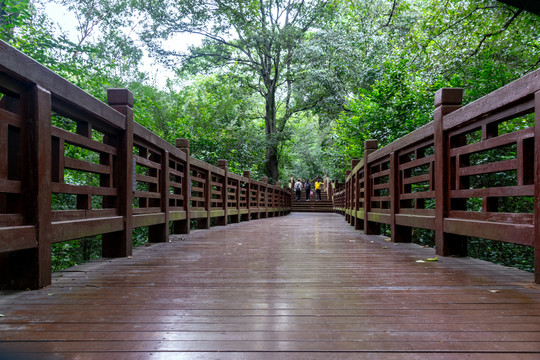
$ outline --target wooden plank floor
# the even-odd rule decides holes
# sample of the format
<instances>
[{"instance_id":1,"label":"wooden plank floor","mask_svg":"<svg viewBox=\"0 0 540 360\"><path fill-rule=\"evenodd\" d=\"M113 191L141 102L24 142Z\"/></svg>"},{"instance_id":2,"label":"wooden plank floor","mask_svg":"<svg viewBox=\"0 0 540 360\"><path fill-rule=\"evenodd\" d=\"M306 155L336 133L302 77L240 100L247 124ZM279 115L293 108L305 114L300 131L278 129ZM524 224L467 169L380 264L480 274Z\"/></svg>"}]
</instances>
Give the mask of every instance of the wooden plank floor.
<instances>
[{"instance_id":1,"label":"wooden plank floor","mask_svg":"<svg viewBox=\"0 0 540 360\"><path fill-rule=\"evenodd\" d=\"M0 355L24 350L26 358L45 359L412 359L540 359L540 288L532 283L534 277L528 273L466 258L443 258L436 262L416 262L433 256L433 250L409 244L394 244L379 236L365 236L348 225L339 214L294 213L286 217L261 220L198 231L186 236L174 236L171 243L157 244L136 249L132 259L99 260L54 274L53 285L38 291L1 293L0 302Z\"/></svg>"}]
</instances>

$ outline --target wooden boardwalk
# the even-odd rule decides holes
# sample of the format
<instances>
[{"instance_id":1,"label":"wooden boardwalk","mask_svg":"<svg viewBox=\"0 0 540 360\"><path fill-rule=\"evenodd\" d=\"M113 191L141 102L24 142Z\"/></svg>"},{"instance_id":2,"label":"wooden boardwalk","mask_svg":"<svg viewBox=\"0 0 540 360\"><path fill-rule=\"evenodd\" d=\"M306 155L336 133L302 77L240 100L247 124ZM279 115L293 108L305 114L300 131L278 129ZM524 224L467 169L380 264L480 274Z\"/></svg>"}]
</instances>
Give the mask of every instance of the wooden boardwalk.
<instances>
[{"instance_id":1,"label":"wooden boardwalk","mask_svg":"<svg viewBox=\"0 0 540 360\"><path fill-rule=\"evenodd\" d=\"M26 358L45 359L416 359L540 359L540 287L533 284L533 274L467 258L442 258L437 262L416 262L434 256L433 250L409 244L393 244L378 236L365 236L348 225L340 215L294 213L288 216L219 227L171 238L172 243L162 243L136 249L132 258L96 261L53 274L53 285L37 291L1 293L0 302L0 355L24 350Z\"/></svg>"}]
</instances>

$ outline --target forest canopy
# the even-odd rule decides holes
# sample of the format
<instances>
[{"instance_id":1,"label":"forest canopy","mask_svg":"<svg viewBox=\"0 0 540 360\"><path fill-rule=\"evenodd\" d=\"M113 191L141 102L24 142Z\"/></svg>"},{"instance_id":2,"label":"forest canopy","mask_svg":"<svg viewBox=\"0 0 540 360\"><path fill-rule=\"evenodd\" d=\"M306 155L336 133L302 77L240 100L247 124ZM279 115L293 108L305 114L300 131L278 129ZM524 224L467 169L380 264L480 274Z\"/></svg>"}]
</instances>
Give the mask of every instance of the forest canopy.
<instances>
[{"instance_id":1,"label":"forest canopy","mask_svg":"<svg viewBox=\"0 0 540 360\"><path fill-rule=\"evenodd\" d=\"M540 61L540 17L494 0L335 0L331 1L271 0L211 0L204 2L189 0L1 0L0 35L2 39L98 98L104 99L108 87L126 87L135 94L136 121L174 144L174 138L185 137L191 141L193 156L215 164L219 158L228 159L231 171L251 170L256 177L266 176L285 183L291 174L304 178L312 178L328 173L333 179L342 179L351 159L360 157L365 139L378 139L380 145L386 144L430 121L433 113L433 93L441 87L464 87L466 104L538 68ZM73 24L49 11L54 7L66 9ZM196 42L186 44L190 34L198 36Z\"/></svg>"}]
</instances>

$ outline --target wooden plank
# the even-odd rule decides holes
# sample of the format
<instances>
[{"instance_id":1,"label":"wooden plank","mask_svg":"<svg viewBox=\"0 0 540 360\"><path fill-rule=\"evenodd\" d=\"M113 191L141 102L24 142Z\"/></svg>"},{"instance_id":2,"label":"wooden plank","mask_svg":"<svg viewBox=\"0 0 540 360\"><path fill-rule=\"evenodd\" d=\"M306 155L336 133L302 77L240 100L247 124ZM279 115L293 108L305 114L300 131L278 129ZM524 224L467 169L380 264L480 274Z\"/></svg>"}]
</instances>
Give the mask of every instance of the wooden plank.
<instances>
[{"instance_id":1,"label":"wooden plank","mask_svg":"<svg viewBox=\"0 0 540 360\"><path fill-rule=\"evenodd\" d=\"M123 217L119 216L114 217L99 218L70 221L66 221L52 222L51 227L52 237L52 241L56 243L68 240L91 236L119 231L123 230L124 226Z\"/></svg>"},{"instance_id":2,"label":"wooden plank","mask_svg":"<svg viewBox=\"0 0 540 360\"><path fill-rule=\"evenodd\" d=\"M1 108L0 109L0 122L5 125L9 125L13 126L17 128L21 128L22 124L20 115L14 113Z\"/></svg>"},{"instance_id":3,"label":"wooden plank","mask_svg":"<svg viewBox=\"0 0 540 360\"><path fill-rule=\"evenodd\" d=\"M444 221L444 228L445 232L459 235L470 236L505 242L530 246L534 245L533 227L532 225L524 224L517 224L499 223L487 221L445 218Z\"/></svg>"},{"instance_id":4,"label":"wooden plank","mask_svg":"<svg viewBox=\"0 0 540 360\"><path fill-rule=\"evenodd\" d=\"M21 182L19 181L10 180L2 179L0 177L0 188L2 193L21 193Z\"/></svg>"},{"instance_id":5,"label":"wooden plank","mask_svg":"<svg viewBox=\"0 0 540 360\"><path fill-rule=\"evenodd\" d=\"M142 191L137 191L133 193L133 197L136 198L150 198L157 199L161 197L161 194L156 192Z\"/></svg>"},{"instance_id":6,"label":"wooden plank","mask_svg":"<svg viewBox=\"0 0 540 360\"><path fill-rule=\"evenodd\" d=\"M390 224L391 222L391 214L382 212L384 210L372 208L367 217L368 221L380 223Z\"/></svg>"},{"instance_id":7,"label":"wooden plank","mask_svg":"<svg viewBox=\"0 0 540 360\"><path fill-rule=\"evenodd\" d=\"M52 211L52 221L63 221L83 219L94 218L102 218L118 216L118 212L117 209L94 209L92 210L62 210Z\"/></svg>"},{"instance_id":8,"label":"wooden plank","mask_svg":"<svg viewBox=\"0 0 540 360\"><path fill-rule=\"evenodd\" d=\"M413 199L424 198L434 198L435 196L435 192L433 191L421 191L417 192L411 193L406 193L400 194L400 199L403 200Z\"/></svg>"},{"instance_id":9,"label":"wooden plank","mask_svg":"<svg viewBox=\"0 0 540 360\"><path fill-rule=\"evenodd\" d=\"M525 224L532 225L534 221L534 214L518 213L507 213L485 212L465 211L453 210L449 212L448 217L453 218L459 218L473 220L477 220L495 222L501 222L517 224Z\"/></svg>"},{"instance_id":10,"label":"wooden plank","mask_svg":"<svg viewBox=\"0 0 540 360\"><path fill-rule=\"evenodd\" d=\"M434 216L435 209L425 209L405 208L401 208L400 211L401 215L402 214L408 215L406 214L415 215L421 215Z\"/></svg>"},{"instance_id":11,"label":"wooden plank","mask_svg":"<svg viewBox=\"0 0 540 360\"><path fill-rule=\"evenodd\" d=\"M511 144L516 143L520 140L522 140L534 137L534 127L525 129L502 135L475 143L451 149L450 149L449 153L451 157L455 156L474 153L496 148Z\"/></svg>"},{"instance_id":12,"label":"wooden plank","mask_svg":"<svg viewBox=\"0 0 540 360\"><path fill-rule=\"evenodd\" d=\"M169 242L134 249L133 258L102 259L57 273L51 286L40 291L8 293L1 296L0 348L3 352L20 350L43 359L66 357L85 359L105 358L124 359L167 358L243 359L302 359L459 360L465 357L474 360L536 359L540 354L540 288L532 284L532 274L468 258L441 258L436 262L415 262L434 256L434 250L411 244L391 244L381 236L366 236L347 225L339 214L293 214L289 216L265 219L173 236Z\"/></svg>"},{"instance_id":13,"label":"wooden plank","mask_svg":"<svg viewBox=\"0 0 540 360\"><path fill-rule=\"evenodd\" d=\"M109 188L93 186L84 186L67 184L53 183L51 185L51 192L54 193L77 194L88 194L106 196L116 196L119 191L115 188Z\"/></svg>"},{"instance_id":14,"label":"wooden plank","mask_svg":"<svg viewBox=\"0 0 540 360\"><path fill-rule=\"evenodd\" d=\"M20 226L24 225L24 219L22 214L0 214L0 227L15 226Z\"/></svg>"},{"instance_id":15,"label":"wooden plank","mask_svg":"<svg viewBox=\"0 0 540 360\"><path fill-rule=\"evenodd\" d=\"M190 214L191 218L198 219L202 218L206 218L207 216L207 211L205 210L201 210L195 209L192 208L191 212L190 210Z\"/></svg>"},{"instance_id":16,"label":"wooden plank","mask_svg":"<svg viewBox=\"0 0 540 360\"><path fill-rule=\"evenodd\" d=\"M399 169L401 170L405 170L422 166L429 164L435 159L434 155L430 155L428 156L403 163L399 163Z\"/></svg>"},{"instance_id":17,"label":"wooden plank","mask_svg":"<svg viewBox=\"0 0 540 360\"><path fill-rule=\"evenodd\" d=\"M10 226L8 227L0 227L0 253L10 252L18 250L29 249L37 247L36 232L35 226Z\"/></svg>"},{"instance_id":18,"label":"wooden plank","mask_svg":"<svg viewBox=\"0 0 540 360\"><path fill-rule=\"evenodd\" d=\"M140 165L153 169L161 170L161 164L145 158L137 155L133 155L133 156L136 160L138 165Z\"/></svg>"},{"instance_id":19,"label":"wooden plank","mask_svg":"<svg viewBox=\"0 0 540 360\"><path fill-rule=\"evenodd\" d=\"M99 174L110 174L110 166L106 165L96 164L81 160L68 157L65 157L65 168L83 171Z\"/></svg>"},{"instance_id":20,"label":"wooden plank","mask_svg":"<svg viewBox=\"0 0 540 360\"><path fill-rule=\"evenodd\" d=\"M454 190L450 191L450 196L453 198L478 197L509 197L514 196L518 197L523 196L533 196L534 192L534 185L526 185L522 186L494 187L489 188L475 189Z\"/></svg>"},{"instance_id":21,"label":"wooden plank","mask_svg":"<svg viewBox=\"0 0 540 360\"><path fill-rule=\"evenodd\" d=\"M501 161L485 164L470 166L463 167L459 167L457 176L468 176L501 172L509 171L513 170L517 170L518 166L518 159L507 160Z\"/></svg>"},{"instance_id":22,"label":"wooden plank","mask_svg":"<svg viewBox=\"0 0 540 360\"><path fill-rule=\"evenodd\" d=\"M183 211L174 210L170 211L170 219L171 221L184 220L186 219L186 212L184 211Z\"/></svg>"},{"instance_id":23,"label":"wooden plank","mask_svg":"<svg viewBox=\"0 0 540 360\"><path fill-rule=\"evenodd\" d=\"M151 214L137 214L133 216L133 228L136 228L145 226L149 226L157 224L163 224L165 221L165 217L164 213L155 213Z\"/></svg>"},{"instance_id":24,"label":"wooden plank","mask_svg":"<svg viewBox=\"0 0 540 360\"><path fill-rule=\"evenodd\" d=\"M64 139L64 141L73 145L96 152L105 153L111 154L117 156L117 150L115 147L95 141L84 136L56 127L52 127L52 136Z\"/></svg>"},{"instance_id":25,"label":"wooden plank","mask_svg":"<svg viewBox=\"0 0 540 360\"><path fill-rule=\"evenodd\" d=\"M133 212L134 215L147 214L152 214L159 213L161 212L161 208L157 207L142 207L140 208L133 208L132 212Z\"/></svg>"},{"instance_id":26,"label":"wooden plank","mask_svg":"<svg viewBox=\"0 0 540 360\"><path fill-rule=\"evenodd\" d=\"M429 229L434 230L435 228L435 216L423 215L417 214L419 215L411 214L396 214L396 224L409 227Z\"/></svg>"},{"instance_id":27,"label":"wooden plank","mask_svg":"<svg viewBox=\"0 0 540 360\"><path fill-rule=\"evenodd\" d=\"M144 182L150 184L157 184L159 183L159 179L157 177L144 175L138 174L136 174L136 181Z\"/></svg>"}]
</instances>

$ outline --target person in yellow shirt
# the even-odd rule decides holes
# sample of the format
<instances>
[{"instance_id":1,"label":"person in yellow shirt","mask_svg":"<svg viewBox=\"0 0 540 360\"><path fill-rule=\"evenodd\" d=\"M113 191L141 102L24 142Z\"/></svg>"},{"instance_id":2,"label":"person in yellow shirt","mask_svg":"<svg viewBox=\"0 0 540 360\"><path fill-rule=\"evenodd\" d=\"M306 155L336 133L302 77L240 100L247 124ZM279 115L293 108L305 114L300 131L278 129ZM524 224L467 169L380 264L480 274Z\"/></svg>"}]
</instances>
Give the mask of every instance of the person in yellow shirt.
<instances>
[{"instance_id":1,"label":"person in yellow shirt","mask_svg":"<svg viewBox=\"0 0 540 360\"><path fill-rule=\"evenodd\" d=\"M316 192L317 200L321 200L321 191L322 181L321 183L320 179L317 179L316 183L315 181L315 188Z\"/></svg>"}]
</instances>

